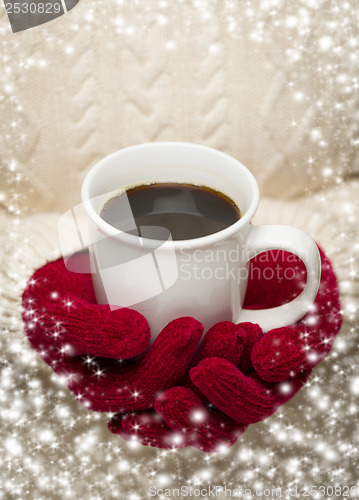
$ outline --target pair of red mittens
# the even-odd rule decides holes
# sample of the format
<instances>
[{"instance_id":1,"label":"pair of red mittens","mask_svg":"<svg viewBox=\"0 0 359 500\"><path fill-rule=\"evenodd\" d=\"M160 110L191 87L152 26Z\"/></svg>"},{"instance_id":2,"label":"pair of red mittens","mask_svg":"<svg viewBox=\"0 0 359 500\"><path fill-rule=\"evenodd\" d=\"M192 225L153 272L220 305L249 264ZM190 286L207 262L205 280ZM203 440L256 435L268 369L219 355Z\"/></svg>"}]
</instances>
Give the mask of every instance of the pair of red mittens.
<instances>
[{"instance_id":1,"label":"pair of red mittens","mask_svg":"<svg viewBox=\"0 0 359 500\"><path fill-rule=\"evenodd\" d=\"M295 326L272 330L264 335L258 325L243 323L238 325L225 321L216 324L207 332L200 345L203 327L195 318L185 317L174 319L164 328L150 348L150 330L146 319L136 311L124 308L111 311L109 306L96 304L91 275L73 273L67 270L62 259L52 262L37 270L28 283L23 295L23 317L28 338L32 345L55 372L66 378L69 388L80 402L92 410L117 413L109 423L109 429L127 439L135 439L144 444L161 447L182 447L191 445L205 451L214 451L234 443L249 424L263 420L294 395L306 381L312 368L329 352L341 324L341 314L337 283L328 259L321 251L322 267L322 280L313 309ZM296 263L299 279L289 282L279 280L268 283L253 279L248 286L246 305L253 308L280 305L271 301L276 296L282 304L299 292L302 285L303 266L299 258ZM282 260L283 269L294 264L292 260ZM261 262L253 260L252 265L261 266ZM85 253L81 258L89 259Z\"/></svg>"}]
</instances>

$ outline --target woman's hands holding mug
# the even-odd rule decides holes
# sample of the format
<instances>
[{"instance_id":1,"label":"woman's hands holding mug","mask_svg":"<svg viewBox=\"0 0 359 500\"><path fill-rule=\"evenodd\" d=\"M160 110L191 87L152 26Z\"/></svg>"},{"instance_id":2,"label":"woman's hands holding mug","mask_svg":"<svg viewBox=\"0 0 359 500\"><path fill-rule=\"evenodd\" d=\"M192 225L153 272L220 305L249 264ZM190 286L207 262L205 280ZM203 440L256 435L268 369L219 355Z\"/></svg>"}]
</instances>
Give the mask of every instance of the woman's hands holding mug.
<instances>
[{"instance_id":1,"label":"woman's hands holding mug","mask_svg":"<svg viewBox=\"0 0 359 500\"><path fill-rule=\"evenodd\" d=\"M191 445L206 451L215 451L223 445L231 445L249 424L265 419L294 394L305 382L313 366L319 362L330 349L339 326L338 317L335 324L324 315L327 302L324 291L336 283L326 282L316 301L319 321L314 328L302 322L294 327L279 328L264 335L259 326L251 323L234 324L228 321L219 322L207 331L200 344L203 328L201 323L190 317L177 318L165 326L150 348L150 331L146 319L136 311L125 308L111 311L109 306L96 304L90 274L74 274L67 270L61 259L38 269L30 280L23 296L23 316L29 340L40 355L58 374L66 378L67 385L83 405L95 411L116 412L109 424L110 431L121 434L125 439L135 439L144 444L171 448ZM331 304L331 310L340 310L338 299Z\"/></svg>"}]
</instances>

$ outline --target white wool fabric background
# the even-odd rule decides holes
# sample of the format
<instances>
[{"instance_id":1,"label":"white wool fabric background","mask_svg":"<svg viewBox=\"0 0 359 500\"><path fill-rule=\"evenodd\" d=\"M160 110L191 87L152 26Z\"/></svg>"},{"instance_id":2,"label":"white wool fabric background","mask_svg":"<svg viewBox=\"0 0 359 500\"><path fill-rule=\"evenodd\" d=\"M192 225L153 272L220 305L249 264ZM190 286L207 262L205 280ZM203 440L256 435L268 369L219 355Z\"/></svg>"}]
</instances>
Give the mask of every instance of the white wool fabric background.
<instances>
[{"instance_id":1,"label":"white wool fabric background","mask_svg":"<svg viewBox=\"0 0 359 500\"><path fill-rule=\"evenodd\" d=\"M234 488L256 489L322 486L358 487L358 446L359 378L357 350L358 340L359 250L358 64L359 60L359 11L355 1L303 0L294 3L281 0L172 0L112 0L83 0L67 14L47 24L13 35L4 10L0 5L0 230L0 347L0 499L13 500L33 499L136 500L148 497L149 488L203 487L216 484ZM217 148L236 157L254 173L263 196L254 224L289 224L307 231L321 246L331 260L339 281L343 310L343 326L331 353L314 371L307 386L268 420L251 426L232 448L210 456L192 448L166 452L126 442L108 432L106 425L109 415L94 413L79 405L63 384L37 356L26 339L21 321L21 295L33 270L60 256L57 226L59 216L80 201L80 187L85 174L100 159L120 148L144 142L168 140L195 142Z\"/></svg>"},{"instance_id":2,"label":"white wool fabric background","mask_svg":"<svg viewBox=\"0 0 359 500\"><path fill-rule=\"evenodd\" d=\"M357 151L358 102L357 87L357 14L348 4L340 9L331 1L318 0L302 1L296 6L280 0L244 1L123 1L116 2L81 1L78 6L60 19L28 31L12 35L2 10L3 52L1 116L2 137L1 150L3 165L27 178L26 207L35 211L64 210L78 201L80 185L85 174L99 159L124 146L149 141L171 140L196 142L217 148L236 157L255 173L262 195L287 199L335 183L337 177L346 177L354 171L358 162Z\"/></svg>"}]
</instances>

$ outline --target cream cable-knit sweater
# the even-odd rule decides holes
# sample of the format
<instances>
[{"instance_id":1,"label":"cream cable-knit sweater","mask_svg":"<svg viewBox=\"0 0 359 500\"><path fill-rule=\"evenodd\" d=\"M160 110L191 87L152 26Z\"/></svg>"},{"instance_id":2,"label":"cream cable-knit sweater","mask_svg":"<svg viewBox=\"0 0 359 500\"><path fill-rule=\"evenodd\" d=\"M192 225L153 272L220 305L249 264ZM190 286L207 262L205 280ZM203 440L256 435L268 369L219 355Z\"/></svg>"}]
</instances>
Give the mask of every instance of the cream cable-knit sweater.
<instances>
[{"instance_id":1,"label":"cream cable-knit sweater","mask_svg":"<svg viewBox=\"0 0 359 500\"><path fill-rule=\"evenodd\" d=\"M57 231L58 216L78 202L81 183L86 172L101 158L122 147L147 141L176 140L202 143L222 150L240 159L256 175L263 198L254 222L293 225L306 230L320 244L331 259L339 278L345 316L342 334L347 336L357 316L359 231L357 226L359 181L352 178L357 170L357 63L358 53L356 16L343 5L340 13L330 0L302 2L300 6L283 0L249 1L129 1L107 2L82 0L71 12L50 23L12 36L3 8L0 12L2 47L0 148L1 162L0 225L0 321L6 332L1 341L10 362L26 373L29 362L47 381L52 376L45 364L37 360L24 336L21 319L21 295L27 280L36 268L60 255ZM86 410L73 404L72 411L84 417ZM87 450L94 464L97 459L91 450ZM143 450L142 454L153 455L153 450ZM31 430L21 429L25 437Z\"/></svg>"},{"instance_id":2,"label":"cream cable-knit sweater","mask_svg":"<svg viewBox=\"0 0 359 500\"><path fill-rule=\"evenodd\" d=\"M203 143L232 154L253 171L258 181L262 195L285 199L335 184L335 177L349 175L355 169L358 97L356 91L357 19L343 10L344 32L331 1L309 2L307 7L299 8L282 0L262 2L257 6L251 2L176 0L170 3L139 0L132 2L82 1L66 15L47 24L12 36L3 9L0 13L6 43L3 47L4 70L1 76L4 95L0 102L2 122L1 152L3 165L23 175L22 188L26 193L23 212L64 210L79 201L79 189L85 173L99 159L124 146L148 141L175 140Z\"/></svg>"}]
</instances>

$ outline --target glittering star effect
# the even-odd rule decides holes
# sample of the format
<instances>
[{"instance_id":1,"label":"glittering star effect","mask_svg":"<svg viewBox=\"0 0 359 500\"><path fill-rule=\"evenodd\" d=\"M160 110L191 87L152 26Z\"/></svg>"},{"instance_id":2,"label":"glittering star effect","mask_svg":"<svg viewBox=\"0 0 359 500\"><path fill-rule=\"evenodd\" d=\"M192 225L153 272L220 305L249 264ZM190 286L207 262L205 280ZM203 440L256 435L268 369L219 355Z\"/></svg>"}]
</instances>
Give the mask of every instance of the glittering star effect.
<instances>
[{"instance_id":1,"label":"glittering star effect","mask_svg":"<svg viewBox=\"0 0 359 500\"><path fill-rule=\"evenodd\" d=\"M336 206L342 221L339 227L333 223L329 257L339 263L344 324L329 356L315 369L306 386L288 403L267 420L251 426L233 447L209 455L194 449L162 450L142 446L134 439L128 443L107 431L107 422L112 415L93 412L78 404L66 388L66 380L54 374L31 348L23 333L20 302L23 289L32 269L28 262L30 249L45 245L46 233L34 243L30 223L22 218L36 211L36 192L22 165L34 163L24 107L17 86L19 81L30 86L34 74L52 72L51 47L60 46L67 58L80 58L82 49L71 41L82 29L89 38L99 29L108 40L108 50L116 50L116 44L131 44L153 30L159 30L164 40L158 58L169 58L183 49L181 39L172 27L181 22L183 38L194 29L204 29L218 16L217 3L209 0L160 0L156 2L133 0L130 8L125 0L106 2L84 0L73 10L79 13L86 2L81 21L70 22L68 38L57 37L55 21L39 29L41 42L47 49L40 53L27 51L26 41L32 32L17 36L10 34L2 13L0 32L0 115L11 106L11 121L0 121L0 203L10 220L5 234L0 235L5 264L1 267L0 406L0 500L49 500L82 498L88 500L147 499L149 484L158 488L205 487L209 484L257 489L331 485L359 486L358 463L359 364L358 360L359 302L355 294L359 292L359 241L354 230L358 228L359 208L357 199L343 199L342 188L347 179L347 166L350 162L358 173L358 132L359 42L357 28L359 18L357 1L302 0L295 2L280 0L239 1L229 0L221 2L224 32L202 47L203 55L219 61L225 59L230 72L236 70L226 58L225 37L234 37L240 51L244 35L249 48L246 67L250 72L251 60L264 51L268 54L268 63L283 68L280 80L267 85L281 85L282 104L311 105L318 119L313 126L310 114L295 113L282 119L281 127L303 140L303 157L288 166L306 179L306 193L315 202L319 212L330 221L333 213L329 208ZM100 379L107 377L89 355L84 361ZM187 72L185 63L192 47L187 43L178 77ZM35 321L42 314L29 304L26 313ZM201 424L206 415L194 411L192 420ZM280 388L284 395L292 389L284 382ZM63 300L62 306L71 311L71 300ZM49 261L59 255L52 250L46 257ZM322 95L321 88L325 85L330 94ZM313 87L306 85L309 71ZM18 54L16 59L9 57L13 50ZM126 62L124 58L123 74L126 79ZM333 124L324 130L320 123ZM55 289L52 298L60 301ZM289 156L293 144L287 144ZM141 395L134 390L133 399ZM324 190L331 185L330 195Z\"/></svg>"}]
</instances>

